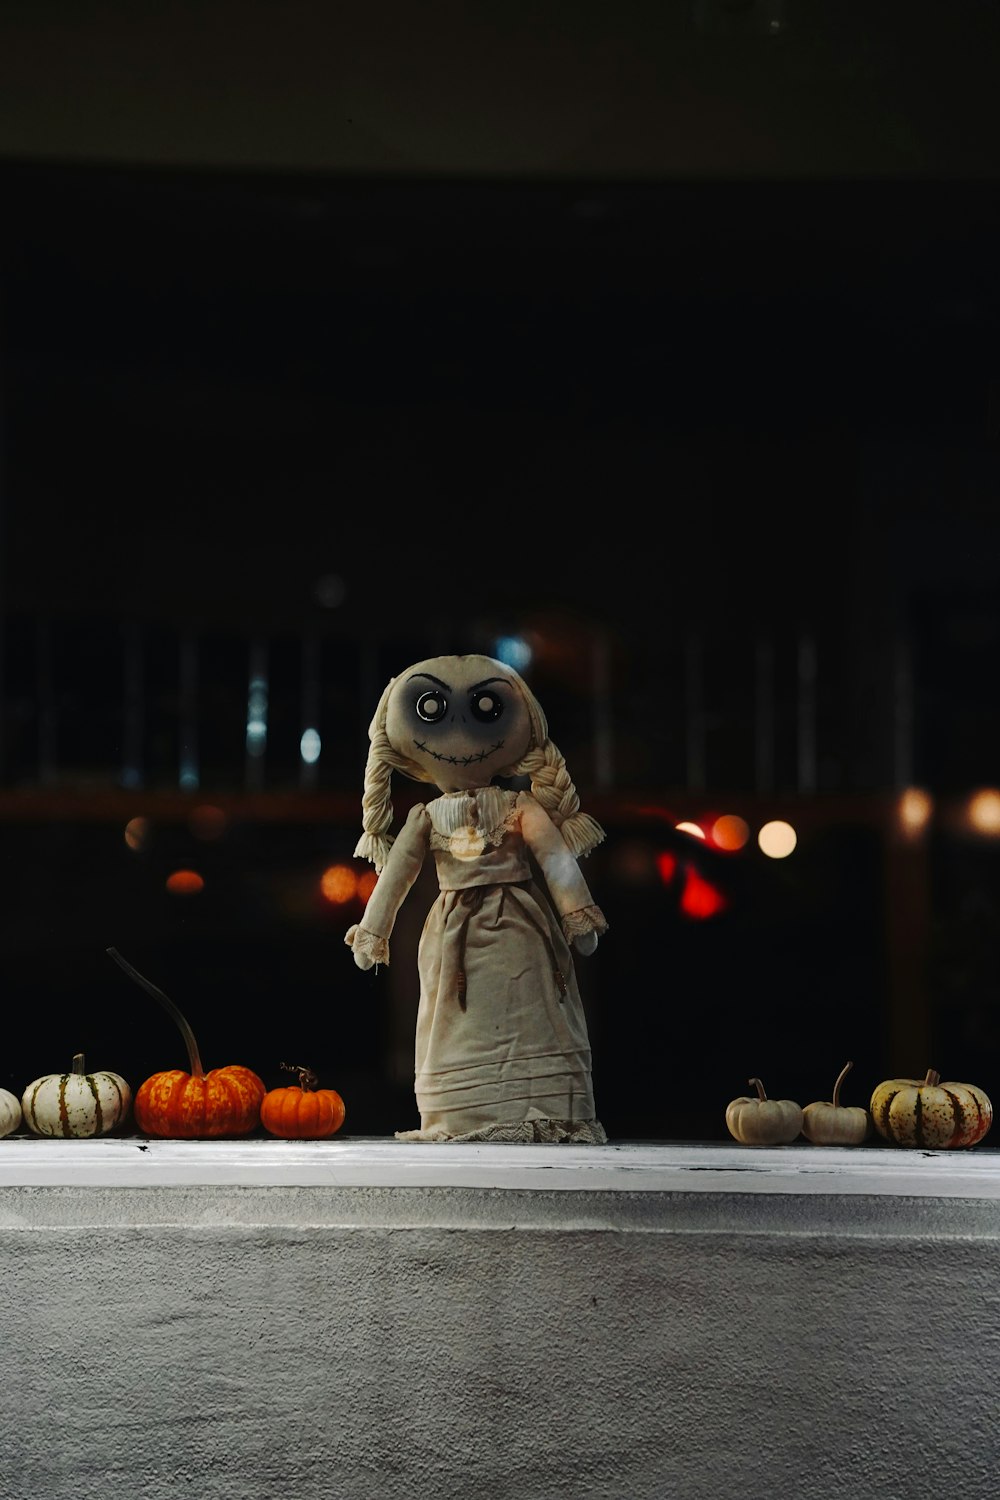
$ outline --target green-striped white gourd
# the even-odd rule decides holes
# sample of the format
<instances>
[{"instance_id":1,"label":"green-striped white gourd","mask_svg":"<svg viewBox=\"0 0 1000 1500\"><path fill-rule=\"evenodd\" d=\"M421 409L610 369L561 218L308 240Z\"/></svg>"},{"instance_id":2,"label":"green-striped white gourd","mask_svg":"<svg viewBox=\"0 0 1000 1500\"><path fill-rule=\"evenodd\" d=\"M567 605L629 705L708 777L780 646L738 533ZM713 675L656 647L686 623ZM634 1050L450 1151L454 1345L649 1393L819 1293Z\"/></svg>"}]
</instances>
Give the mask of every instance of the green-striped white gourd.
<instances>
[{"instance_id":1,"label":"green-striped white gourd","mask_svg":"<svg viewBox=\"0 0 1000 1500\"><path fill-rule=\"evenodd\" d=\"M8 1136L18 1129L22 1122L22 1110L20 1102L16 1096L8 1090L0 1088L0 1138Z\"/></svg>"},{"instance_id":2,"label":"green-striped white gourd","mask_svg":"<svg viewBox=\"0 0 1000 1500\"><path fill-rule=\"evenodd\" d=\"M21 1100L24 1122L30 1131L39 1136L62 1138L85 1138L106 1134L124 1121L132 1102L130 1085L118 1074L110 1071L86 1072L84 1053L74 1055L71 1072L45 1075L31 1082L24 1091Z\"/></svg>"}]
</instances>

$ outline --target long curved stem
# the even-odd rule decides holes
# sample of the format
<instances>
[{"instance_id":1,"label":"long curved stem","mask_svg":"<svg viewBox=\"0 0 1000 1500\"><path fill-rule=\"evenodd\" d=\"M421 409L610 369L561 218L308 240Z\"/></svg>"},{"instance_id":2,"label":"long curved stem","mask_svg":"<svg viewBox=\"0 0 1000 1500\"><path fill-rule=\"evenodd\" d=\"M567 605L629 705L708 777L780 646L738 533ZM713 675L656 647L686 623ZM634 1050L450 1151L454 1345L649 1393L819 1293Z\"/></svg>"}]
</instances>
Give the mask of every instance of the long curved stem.
<instances>
[{"instance_id":1,"label":"long curved stem","mask_svg":"<svg viewBox=\"0 0 1000 1500\"><path fill-rule=\"evenodd\" d=\"M199 1077L204 1076L203 1069L197 1044L193 1033L187 1021L175 1003L162 991L125 960L114 947L108 947L106 951L126 973L151 995L166 1009L180 1029L188 1051L191 1075Z\"/></svg>"},{"instance_id":2,"label":"long curved stem","mask_svg":"<svg viewBox=\"0 0 1000 1500\"><path fill-rule=\"evenodd\" d=\"M843 1068L838 1076L833 1089L832 1098L832 1103L835 1108L839 1105L839 1097L841 1085L847 1074L853 1066L853 1062L849 1061Z\"/></svg>"}]
</instances>

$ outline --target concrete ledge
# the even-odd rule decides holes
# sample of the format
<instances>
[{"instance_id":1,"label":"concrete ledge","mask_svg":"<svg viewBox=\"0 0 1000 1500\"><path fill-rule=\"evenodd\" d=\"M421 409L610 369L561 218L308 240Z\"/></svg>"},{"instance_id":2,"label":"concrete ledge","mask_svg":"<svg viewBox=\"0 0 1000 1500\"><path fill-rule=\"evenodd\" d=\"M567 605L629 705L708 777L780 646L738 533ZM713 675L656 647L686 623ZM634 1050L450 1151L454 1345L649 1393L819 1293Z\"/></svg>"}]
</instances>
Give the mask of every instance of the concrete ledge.
<instances>
[{"instance_id":1,"label":"concrete ledge","mask_svg":"<svg viewBox=\"0 0 1000 1500\"><path fill-rule=\"evenodd\" d=\"M77 1500L84 1490L116 1488L138 1500L172 1500L189 1489L219 1500L518 1500L712 1500L732 1493L781 1491L797 1500L882 1500L906 1476L958 1473L967 1500L993 1496L998 1448L989 1393L1000 1381L1000 1154L980 1146L966 1152L632 1143L607 1147L418 1145L389 1140L162 1142L137 1137L60 1143L19 1137L0 1141L0 1274L5 1293L6 1380L0 1385L4 1496L16 1500Z\"/></svg>"},{"instance_id":2,"label":"concrete ledge","mask_svg":"<svg viewBox=\"0 0 1000 1500\"><path fill-rule=\"evenodd\" d=\"M349 1138L312 1141L261 1139L178 1141L128 1137L65 1141L19 1136L0 1141L0 1186L180 1187L203 1186L244 1187L466 1188L553 1192L826 1194L1000 1199L1000 1151L981 1146L963 1151L926 1151L874 1146L839 1148L797 1143L785 1147L756 1148L720 1143L617 1143L604 1146L403 1143L391 1138Z\"/></svg>"}]
</instances>

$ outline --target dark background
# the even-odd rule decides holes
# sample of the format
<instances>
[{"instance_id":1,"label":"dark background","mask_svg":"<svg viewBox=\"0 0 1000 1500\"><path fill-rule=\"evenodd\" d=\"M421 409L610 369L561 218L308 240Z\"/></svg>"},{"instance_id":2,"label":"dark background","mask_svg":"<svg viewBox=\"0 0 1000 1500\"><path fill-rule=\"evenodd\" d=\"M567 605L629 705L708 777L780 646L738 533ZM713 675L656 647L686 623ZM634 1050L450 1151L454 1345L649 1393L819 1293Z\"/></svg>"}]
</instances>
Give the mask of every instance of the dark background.
<instances>
[{"instance_id":1,"label":"dark background","mask_svg":"<svg viewBox=\"0 0 1000 1500\"><path fill-rule=\"evenodd\" d=\"M434 877L403 908L389 971L360 975L341 941L361 906L333 907L318 892L324 868L354 861L368 722L387 678L424 654L528 641L531 680L585 803L609 831L584 868L612 930L579 971L591 1022L599 1112L614 1138L724 1139L724 1106L758 1073L774 1095L822 1099L849 1058L844 1102L864 1102L878 1080L927 1069L998 1089L998 838L969 826L968 798L1000 783L997 285L1000 245L997 12L986 4L873 16L862 6L699 0L657 7L371 7L167 5L141 16L125 5L7 6L0 18L3 675L0 792L6 1088L64 1068L75 1050L132 1080L187 1062L175 1027L105 954L111 943L187 1012L208 1066L244 1061L276 1084L282 1061L310 1063L348 1102L347 1130L380 1136L411 1125L416 940ZM695 842L674 825L723 813L792 822L799 842L787 861ZM246 757L247 685L252 663L267 663L268 754ZM900 828L899 797L909 785L929 793L934 813L919 838ZM682 899L695 874L721 894L722 910L696 917ZM170 895L169 872L193 865L205 878L200 895ZM304 768L297 739L308 721L323 734L320 762ZM134 817L148 820L140 848L123 838ZM395 785L400 817L418 789Z\"/></svg>"}]
</instances>

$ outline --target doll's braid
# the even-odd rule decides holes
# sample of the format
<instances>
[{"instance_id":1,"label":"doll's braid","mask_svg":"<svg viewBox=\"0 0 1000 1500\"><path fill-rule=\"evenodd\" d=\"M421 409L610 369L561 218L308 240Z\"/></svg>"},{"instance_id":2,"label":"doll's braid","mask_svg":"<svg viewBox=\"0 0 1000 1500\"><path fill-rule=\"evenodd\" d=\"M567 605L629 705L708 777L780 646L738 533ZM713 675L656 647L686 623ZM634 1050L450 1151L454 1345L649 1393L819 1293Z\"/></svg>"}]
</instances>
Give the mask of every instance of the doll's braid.
<instances>
[{"instance_id":1,"label":"doll's braid","mask_svg":"<svg viewBox=\"0 0 1000 1500\"><path fill-rule=\"evenodd\" d=\"M366 764L362 803L364 832L354 851L354 857L366 859L373 863L377 872L381 872L395 837L389 833L394 814L391 798L391 776L394 768L410 772L412 762L393 748L386 734L385 725L389 695L396 679L392 678L385 688L369 728L370 746Z\"/></svg>"},{"instance_id":2,"label":"doll's braid","mask_svg":"<svg viewBox=\"0 0 1000 1500\"><path fill-rule=\"evenodd\" d=\"M565 759L553 741L546 737L542 743L529 750L519 763L515 770L530 777L532 793L559 828L570 851L577 857L583 857L605 838L605 832L591 816L580 811L580 799L566 766Z\"/></svg>"},{"instance_id":3,"label":"doll's braid","mask_svg":"<svg viewBox=\"0 0 1000 1500\"><path fill-rule=\"evenodd\" d=\"M364 832L354 851L354 857L370 860L378 872L383 867L394 838L389 832L393 819L393 809L391 799L391 765L377 755L373 744L367 759L362 803Z\"/></svg>"}]
</instances>

